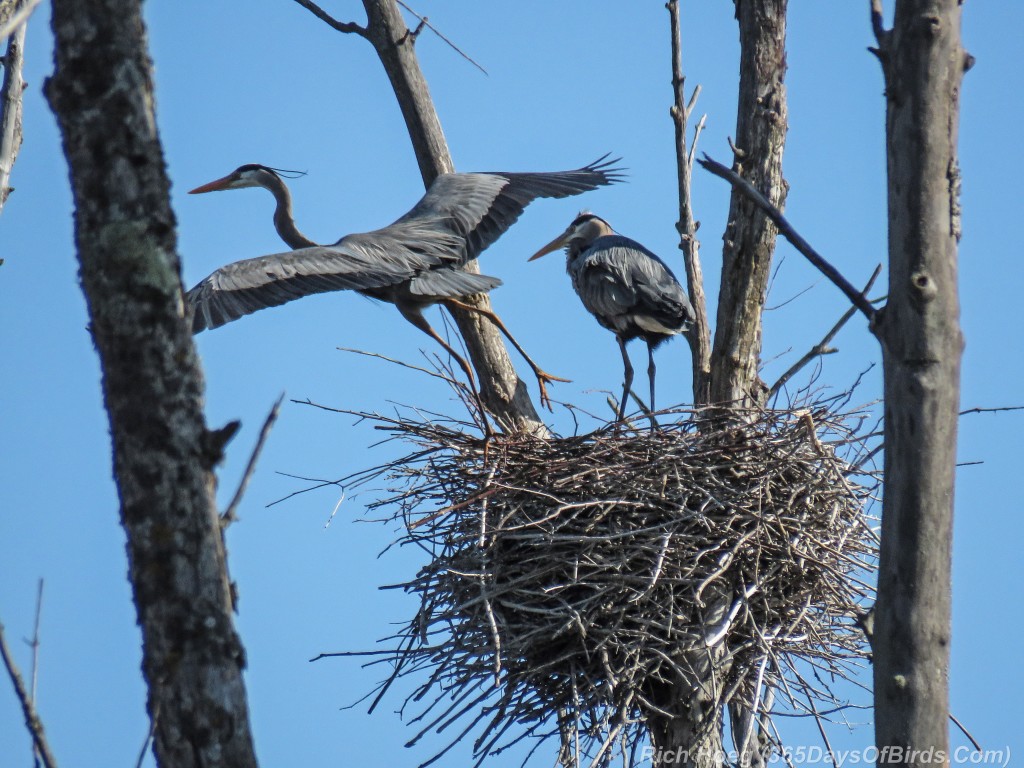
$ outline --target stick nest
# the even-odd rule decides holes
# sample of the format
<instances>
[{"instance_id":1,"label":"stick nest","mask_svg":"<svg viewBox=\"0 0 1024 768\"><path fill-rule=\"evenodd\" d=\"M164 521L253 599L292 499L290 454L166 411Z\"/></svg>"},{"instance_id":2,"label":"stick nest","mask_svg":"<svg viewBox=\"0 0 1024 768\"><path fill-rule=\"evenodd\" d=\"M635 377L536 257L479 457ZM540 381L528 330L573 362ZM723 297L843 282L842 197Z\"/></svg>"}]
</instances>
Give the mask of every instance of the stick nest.
<instances>
[{"instance_id":1,"label":"stick nest","mask_svg":"<svg viewBox=\"0 0 1024 768\"><path fill-rule=\"evenodd\" d=\"M692 411L657 431L611 429L571 438L500 437L487 442L431 420L371 417L417 447L413 455L370 473L389 476L390 495L373 505L403 523L402 543L424 546L431 558L413 579L399 586L421 598L417 615L381 655L393 668L380 693L400 676L424 671L403 709L420 706L413 719L425 732L464 722L453 742L475 729L474 753L482 759L528 736L560 736L564 750L587 752L602 764L618 749L635 748L650 721L688 693L718 706L740 702L760 719L758 729L772 736L766 721L778 693L791 711L818 712L819 702L842 704L828 686L851 673L867 653L856 618L872 595L868 580L876 558L876 539L865 515L878 485L875 474L857 467L870 454L859 432L865 414L837 414L820 404L806 408L750 412L742 425L714 426L708 415Z\"/></svg>"}]
</instances>

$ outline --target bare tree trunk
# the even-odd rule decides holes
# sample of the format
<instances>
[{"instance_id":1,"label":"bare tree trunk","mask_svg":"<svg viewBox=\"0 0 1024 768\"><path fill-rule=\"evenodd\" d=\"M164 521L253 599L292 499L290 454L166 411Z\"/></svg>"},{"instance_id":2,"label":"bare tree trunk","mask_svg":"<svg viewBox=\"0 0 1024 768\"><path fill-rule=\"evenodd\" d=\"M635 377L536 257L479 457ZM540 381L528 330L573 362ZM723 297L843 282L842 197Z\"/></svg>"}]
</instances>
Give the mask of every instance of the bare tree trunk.
<instances>
[{"instance_id":1,"label":"bare tree trunk","mask_svg":"<svg viewBox=\"0 0 1024 768\"><path fill-rule=\"evenodd\" d=\"M11 174L22 143L23 132L22 125L24 81L22 75L24 59L24 47L27 23L23 21L9 37L3 61L3 81L0 87L0 210L1 212L13 188L9 186ZM22 5L17 2L0 3L0 24L5 23Z\"/></svg>"},{"instance_id":2,"label":"bare tree trunk","mask_svg":"<svg viewBox=\"0 0 1024 768\"><path fill-rule=\"evenodd\" d=\"M762 318L777 230L763 212L733 189L723 255L723 267L711 367L711 402L745 405L761 402L765 390L757 371L762 341ZM781 210L785 204L786 186L782 176L782 158L787 128L786 90L784 85L787 0L734 0L741 44L740 78L736 142L738 171Z\"/></svg>"},{"instance_id":3,"label":"bare tree trunk","mask_svg":"<svg viewBox=\"0 0 1024 768\"><path fill-rule=\"evenodd\" d=\"M405 24L395 0L363 0L368 19L366 34L379 56L393 87L407 125L425 186L429 185L441 173L453 172L454 168L443 131L415 54L415 37ZM490 321L476 313L456 309L453 313L479 378L484 403L506 430L548 434L534 407L526 385L517 375L499 332ZM482 309L491 310L490 298L484 293L461 300ZM480 272L474 261L465 268L469 271Z\"/></svg>"},{"instance_id":4,"label":"bare tree trunk","mask_svg":"<svg viewBox=\"0 0 1024 768\"><path fill-rule=\"evenodd\" d=\"M102 362L104 395L113 441L113 456L129 559L129 571L143 642L143 671L149 688L148 709L154 728L154 751L161 767L256 766L242 675L245 654L234 628L224 549L214 497L214 465L220 458L223 440L205 430L203 411L203 380L190 332L184 320L179 260L163 156L156 130L151 73L139 0L53 0L53 27L56 39L56 72L45 89L62 131L75 203L75 237L93 337Z\"/></svg>"},{"instance_id":5,"label":"bare tree trunk","mask_svg":"<svg viewBox=\"0 0 1024 768\"><path fill-rule=\"evenodd\" d=\"M715 336L709 373L694 371L694 397L699 401L743 406L761 402L765 389L757 374L761 342L761 322L777 229L760 210L734 189L732 195L723 256L723 268ZM785 72L786 0L735 0L741 46L736 161L740 173L780 208L786 195L780 167L786 132L786 94L783 79ZM679 765L709 768L722 765L722 706L719 685L725 649L719 643L690 658L693 678L651 694L656 709L647 714L656 765ZM673 63L676 106L677 150L682 165L686 110L682 109L680 45L673 34ZM687 180L680 174L681 206L680 232L685 246L694 244L695 225L689 212L688 194L683 188ZM721 593L708 611L713 616L731 602L731 596ZM692 348L695 362L701 358L699 339ZM688 264L688 281L695 281ZM679 13L670 2L670 13ZM751 744L751 755L758 746Z\"/></svg>"},{"instance_id":6,"label":"bare tree trunk","mask_svg":"<svg viewBox=\"0 0 1024 768\"><path fill-rule=\"evenodd\" d=\"M958 320L957 249L960 231L957 147L961 80L970 60L961 46L959 0L897 0L893 30L882 30L880 2L873 3L873 17L886 84L889 242L889 299L876 318L875 331L883 345L885 412L885 479L878 591L873 637L876 741L880 751L879 764L933 765L930 749L948 754L948 666L949 662L951 546L960 367L963 342Z\"/></svg>"}]
</instances>

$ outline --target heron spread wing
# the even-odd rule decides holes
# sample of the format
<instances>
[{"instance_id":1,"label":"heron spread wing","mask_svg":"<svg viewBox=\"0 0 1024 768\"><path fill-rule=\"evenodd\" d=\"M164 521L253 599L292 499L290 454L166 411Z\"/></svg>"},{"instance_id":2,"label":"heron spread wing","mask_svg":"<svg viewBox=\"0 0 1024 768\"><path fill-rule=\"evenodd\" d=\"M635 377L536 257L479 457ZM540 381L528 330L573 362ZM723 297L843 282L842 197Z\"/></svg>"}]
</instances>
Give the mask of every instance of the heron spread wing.
<instances>
[{"instance_id":1,"label":"heron spread wing","mask_svg":"<svg viewBox=\"0 0 1024 768\"><path fill-rule=\"evenodd\" d=\"M606 327L616 332L621 332L634 323L653 331L656 324L667 332L677 332L685 328L693 320L693 311L683 289L669 269L656 255L634 240L617 235L603 237L597 240L586 256L573 264L569 269L576 290L587 309ZM654 323L637 322L637 317L651 319Z\"/></svg>"},{"instance_id":2,"label":"heron spread wing","mask_svg":"<svg viewBox=\"0 0 1024 768\"><path fill-rule=\"evenodd\" d=\"M427 270L437 261L406 251L397 254L364 235L353 235L343 239L333 246L312 247L235 262L216 270L187 293L186 300L193 313L193 332L220 326L258 310L283 304L310 294L332 291L369 289L396 284L414 277L421 270Z\"/></svg>"},{"instance_id":3,"label":"heron spread wing","mask_svg":"<svg viewBox=\"0 0 1024 768\"><path fill-rule=\"evenodd\" d=\"M586 166L572 171L528 173L506 172L455 174L443 174L434 181L425 196L406 214L384 231L397 235L412 227L422 227L428 223L435 234L444 232L458 239L458 247L448 255L457 257L457 263L462 264L474 259L514 224L529 203L538 198L561 198L582 193L621 180L622 172L607 155Z\"/></svg>"}]
</instances>

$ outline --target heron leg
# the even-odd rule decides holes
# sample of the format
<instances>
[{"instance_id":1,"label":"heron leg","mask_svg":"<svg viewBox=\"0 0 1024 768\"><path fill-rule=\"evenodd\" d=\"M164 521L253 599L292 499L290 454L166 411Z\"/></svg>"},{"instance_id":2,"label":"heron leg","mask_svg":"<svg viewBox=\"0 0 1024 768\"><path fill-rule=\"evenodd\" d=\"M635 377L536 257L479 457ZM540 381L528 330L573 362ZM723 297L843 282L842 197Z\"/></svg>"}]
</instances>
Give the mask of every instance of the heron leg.
<instances>
[{"instance_id":1,"label":"heron leg","mask_svg":"<svg viewBox=\"0 0 1024 768\"><path fill-rule=\"evenodd\" d=\"M624 385L623 394L619 404L619 410L617 416L617 421L623 421L633 378L634 371L630 361L626 347L626 343L620 336L616 336L617 341L622 355L624 367Z\"/></svg>"},{"instance_id":2,"label":"heron leg","mask_svg":"<svg viewBox=\"0 0 1024 768\"><path fill-rule=\"evenodd\" d=\"M658 427L658 423L654 414L656 409L655 406L655 390L656 368L654 360L654 346L648 341L648 347L649 361L648 372L650 388L650 401L649 406L651 423L650 427L652 434Z\"/></svg>"},{"instance_id":3,"label":"heron leg","mask_svg":"<svg viewBox=\"0 0 1024 768\"><path fill-rule=\"evenodd\" d=\"M486 435L491 436L492 434L485 407L471 367L467 361L433 329L418 307L403 306L396 304L400 312L409 322L432 338L446 350L450 356L456 360L468 378L470 388L479 409Z\"/></svg>"},{"instance_id":4,"label":"heron leg","mask_svg":"<svg viewBox=\"0 0 1024 768\"><path fill-rule=\"evenodd\" d=\"M649 362L648 371L650 390L650 397L649 406L652 413L656 410L655 405L655 386L656 368L654 358L654 348L652 344L648 343Z\"/></svg>"},{"instance_id":5,"label":"heron leg","mask_svg":"<svg viewBox=\"0 0 1024 768\"><path fill-rule=\"evenodd\" d=\"M558 382L569 383L571 380L551 375L542 370L531 358L510 332L498 315L491 310L473 306L453 298L449 298L444 301L445 306L449 308L457 308L477 313L487 317L505 336L522 356L531 368L538 382L540 393L541 405L549 410L553 410L550 399L547 394L546 386L547 382Z\"/></svg>"}]
</instances>

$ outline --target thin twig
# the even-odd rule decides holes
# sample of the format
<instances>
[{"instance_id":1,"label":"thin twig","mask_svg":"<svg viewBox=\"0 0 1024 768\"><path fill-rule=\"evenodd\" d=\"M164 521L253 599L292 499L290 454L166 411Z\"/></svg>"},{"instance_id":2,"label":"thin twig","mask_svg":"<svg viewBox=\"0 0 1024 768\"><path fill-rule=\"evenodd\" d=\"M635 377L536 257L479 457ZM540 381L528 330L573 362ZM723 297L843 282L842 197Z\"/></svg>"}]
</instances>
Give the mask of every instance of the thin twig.
<instances>
[{"instance_id":1,"label":"thin twig","mask_svg":"<svg viewBox=\"0 0 1024 768\"><path fill-rule=\"evenodd\" d=\"M489 73L478 63L463 51L444 35L435 27L429 23L427 17L421 16L401 0L397 0L399 5L419 20L421 26L425 26L433 32L456 52L465 59L472 64L484 74L489 76Z\"/></svg>"},{"instance_id":2,"label":"thin twig","mask_svg":"<svg viewBox=\"0 0 1024 768\"><path fill-rule=\"evenodd\" d=\"M789 242L846 295L849 300L870 322L875 319L877 312L864 295L857 291L841 273L819 254L810 245L790 224L779 210L774 206L751 184L729 168L713 160L706 154L698 162L709 172L726 180L753 202L769 217Z\"/></svg>"},{"instance_id":3,"label":"thin twig","mask_svg":"<svg viewBox=\"0 0 1024 768\"><path fill-rule=\"evenodd\" d=\"M365 28L355 23L340 22L310 0L295 0L295 2L308 10L318 18L323 21L336 30L345 33L355 34L368 39L368 30Z\"/></svg>"},{"instance_id":4,"label":"thin twig","mask_svg":"<svg viewBox=\"0 0 1024 768\"><path fill-rule=\"evenodd\" d=\"M687 157L687 161L691 168L694 161L695 153L699 140L701 134L706 125L707 115L706 113L702 115L694 129L694 135Z\"/></svg>"},{"instance_id":5,"label":"thin twig","mask_svg":"<svg viewBox=\"0 0 1024 768\"><path fill-rule=\"evenodd\" d=\"M230 503L221 518L222 527L236 521L238 507L254 473L257 461L272 428L279 414L286 393L282 393L269 412L262 427L255 446L247 464L239 485Z\"/></svg>"},{"instance_id":6,"label":"thin twig","mask_svg":"<svg viewBox=\"0 0 1024 768\"><path fill-rule=\"evenodd\" d=\"M40 578L38 582L36 608L33 634L32 639L29 644L32 650L31 683L31 699L34 704L37 699L38 661L40 642L41 609L43 600L44 579Z\"/></svg>"},{"instance_id":7,"label":"thin twig","mask_svg":"<svg viewBox=\"0 0 1024 768\"><path fill-rule=\"evenodd\" d=\"M341 351L378 359L404 367L415 371L422 372L451 384L462 385L453 377L440 372L408 363L398 359L392 358L382 354L353 348L341 347L337 347L338 351Z\"/></svg>"},{"instance_id":8,"label":"thin twig","mask_svg":"<svg viewBox=\"0 0 1024 768\"><path fill-rule=\"evenodd\" d=\"M43 724L27 691L20 673L11 653L5 637L2 623L0 623L0 653L22 708L25 722L45 768L56 768L57 763L46 740Z\"/></svg>"},{"instance_id":9,"label":"thin twig","mask_svg":"<svg viewBox=\"0 0 1024 768\"><path fill-rule=\"evenodd\" d=\"M959 729L971 743L976 751L980 753L984 751L983 750L980 744L958 719L951 713L949 713L949 718Z\"/></svg>"},{"instance_id":10,"label":"thin twig","mask_svg":"<svg viewBox=\"0 0 1024 768\"><path fill-rule=\"evenodd\" d=\"M32 649L30 695L30 700L35 706L37 703L37 690L39 661L41 610L43 598L44 579L40 578L38 583L36 607L33 635L29 645ZM40 760L38 750L33 744L33 754L35 765L39 766Z\"/></svg>"},{"instance_id":11,"label":"thin twig","mask_svg":"<svg viewBox=\"0 0 1024 768\"><path fill-rule=\"evenodd\" d=\"M977 407L965 410L959 413L960 416L978 413L987 413L1024 410L1024 406L1008 406L1006 407L999 407L985 408Z\"/></svg>"},{"instance_id":12,"label":"thin twig","mask_svg":"<svg viewBox=\"0 0 1024 768\"><path fill-rule=\"evenodd\" d=\"M142 768L145 759L150 746L154 738L160 711L160 701L158 698L154 704L154 710L150 720L150 724L136 763L136 768Z\"/></svg>"},{"instance_id":13,"label":"thin twig","mask_svg":"<svg viewBox=\"0 0 1024 768\"><path fill-rule=\"evenodd\" d=\"M857 309L850 307L828 333L823 337L821 341L810 350L781 376L770 389L767 396L767 400L771 399L793 376L814 359L831 351L827 346L854 314ZM862 293L865 297L881 272L883 266L877 265Z\"/></svg>"}]
</instances>

